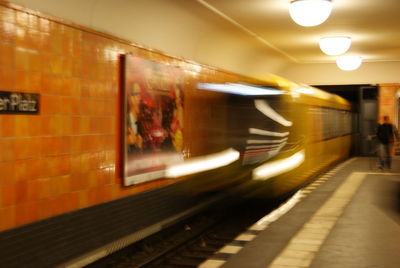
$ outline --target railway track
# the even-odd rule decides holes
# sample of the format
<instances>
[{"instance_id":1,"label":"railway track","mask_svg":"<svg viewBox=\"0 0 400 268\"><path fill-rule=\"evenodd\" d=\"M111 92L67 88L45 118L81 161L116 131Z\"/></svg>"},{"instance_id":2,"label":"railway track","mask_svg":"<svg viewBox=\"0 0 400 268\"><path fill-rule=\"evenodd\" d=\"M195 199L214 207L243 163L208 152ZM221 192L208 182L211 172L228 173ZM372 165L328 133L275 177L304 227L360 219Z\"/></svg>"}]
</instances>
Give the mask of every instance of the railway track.
<instances>
[{"instance_id":1,"label":"railway track","mask_svg":"<svg viewBox=\"0 0 400 268\"><path fill-rule=\"evenodd\" d=\"M178 267L196 267L205 260L214 254L221 248L232 241L239 234L245 231L247 228L279 205L283 201L251 200L246 200L227 207L226 204L214 207L212 209L188 219L165 230L141 241L92 264L86 267L91 268L145 268L158 268L163 267L167 268Z\"/></svg>"}]
</instances>

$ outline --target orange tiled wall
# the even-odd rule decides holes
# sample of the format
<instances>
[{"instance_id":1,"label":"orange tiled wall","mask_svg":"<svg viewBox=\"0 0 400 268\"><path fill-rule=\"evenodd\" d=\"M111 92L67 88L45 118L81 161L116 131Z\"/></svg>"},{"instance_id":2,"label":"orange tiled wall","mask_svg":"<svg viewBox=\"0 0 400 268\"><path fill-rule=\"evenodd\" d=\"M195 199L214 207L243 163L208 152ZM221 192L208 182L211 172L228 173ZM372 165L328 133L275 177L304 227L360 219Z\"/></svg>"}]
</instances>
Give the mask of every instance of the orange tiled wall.
<instances>
[{"instance_id":1,"label":"orange tiled wall","mask_svg":"<svg viewBox=\"0 0 400 268\"><path fill-rule=\"evenodd\" d=\"M380 84L379 87L379 112L378 116L379 120L382 120L383 116L387 115L390 116L391 120L393 123L397 124L398 120L397 115L398 111L396 110L398 109L397 104L397 95L396 97L397 92L400 87L400 84Z\"/></svg>"},{"instance_id":2,"label":"orange tiled wall","mask_svg":"<svg viewBox=\"0 0 400 268\"><path fill-rule=\"evenodd\" d=\"M129 52L146 55L149 51L125 44L92 32L55 22L44 16L9 8L4 2L0 7L0 90L37 93L41 95L40 115L0 115L0 231L70 211L104 202L160 185L168 182L158 181L134 187L122 187L118 173L119 148L118 144L119 128L119 54Z\"/></svg>"}]
</instances>

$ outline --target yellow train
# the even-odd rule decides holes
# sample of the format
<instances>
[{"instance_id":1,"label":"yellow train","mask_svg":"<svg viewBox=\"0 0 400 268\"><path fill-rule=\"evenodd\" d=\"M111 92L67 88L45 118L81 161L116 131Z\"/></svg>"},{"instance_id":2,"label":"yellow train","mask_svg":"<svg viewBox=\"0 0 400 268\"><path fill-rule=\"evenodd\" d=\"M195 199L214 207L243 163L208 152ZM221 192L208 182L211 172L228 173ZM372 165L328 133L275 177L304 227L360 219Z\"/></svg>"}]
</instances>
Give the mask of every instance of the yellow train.
<instances>
[{"instance_id":1,"label":"yellow train","mask_svg":"<svg viewBox=\"0 0 400 268\"><path fill-rule=\"evenodd\" d=\"M350 106L344 99L311 87L300 85L275 77L260 81L197 65L155 62L132 55L125 55L124 60L124 129L123 134L124 184L128 186L156 180L173 181L186 180L192 193L214 190L222 190L229 185L241 182L260 182L265 189L261 196L277 197L292 191L306 182L308 178L327 166L348 156L350 146L351 120Z\"/></svg>"}]
</instances>

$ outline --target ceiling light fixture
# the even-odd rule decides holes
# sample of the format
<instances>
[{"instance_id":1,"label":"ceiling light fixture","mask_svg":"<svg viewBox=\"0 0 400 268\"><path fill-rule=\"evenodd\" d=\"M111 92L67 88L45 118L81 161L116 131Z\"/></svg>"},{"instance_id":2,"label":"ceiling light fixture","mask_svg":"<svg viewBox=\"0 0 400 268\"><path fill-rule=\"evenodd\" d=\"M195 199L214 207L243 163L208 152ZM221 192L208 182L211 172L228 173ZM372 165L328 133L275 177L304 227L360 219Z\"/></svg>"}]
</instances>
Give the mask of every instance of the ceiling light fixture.
<instances>
[{"instance_id":1,"label":"ceiling light fixture","mask_svg":"<svg viewBox=\"0 0 400 268\"><path fill-rule=\"evenodd\" d=\"M332 37L325 37L320 39L319 44L321 49L325 54L330 55L340 55L346 52L350 47L351 43L351 39L350 37L342 36L336 36Z\"/></svg>"},{"instance_id":2,"label":"ceiling light fixture","mask_svg":"<svg viewBox=\"0 0 400 268\"><path fill-rule=\"evenodd\" d=\"M336 61L338 67L342 70L347 71L351 71L356 69L361 65L362 61L361 57L359 56L340 56Z\"/></svg>"},{"instance_id":3,"label":"ceiling light fixture","mask_svg":"<svg viewBox=\"0 0 400 268\"><path fill-rule=\"evenodd\" d=\"M332 2L329 0L292 0L289 7L289 12L292 19L298 24L302 26L309 27L318 25L324 22L329 16L331 12L332 8Z\"/></svg>"}]
</instances>

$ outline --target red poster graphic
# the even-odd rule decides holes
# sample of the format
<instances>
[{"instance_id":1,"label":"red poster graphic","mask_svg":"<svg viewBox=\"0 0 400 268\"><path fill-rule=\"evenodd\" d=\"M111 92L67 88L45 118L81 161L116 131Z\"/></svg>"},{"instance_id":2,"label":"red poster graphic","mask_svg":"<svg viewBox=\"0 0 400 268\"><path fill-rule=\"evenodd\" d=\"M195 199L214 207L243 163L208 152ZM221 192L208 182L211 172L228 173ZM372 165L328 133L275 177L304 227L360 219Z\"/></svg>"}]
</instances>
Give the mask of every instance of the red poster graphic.
<instances>
[{"instance_id":1,"label":"red poster graphic","mask_svg":"<svg viewBox=\"0 0 400 268\"><path fill-rule=\"evenodd\" d=\"M126 186L164 177L166 167L183 161L183 79L183 71L179 68L151 61L127 54L125 60L124 102L125 108L125 133L124 182Z\"/></svg>"}]
</instances>

